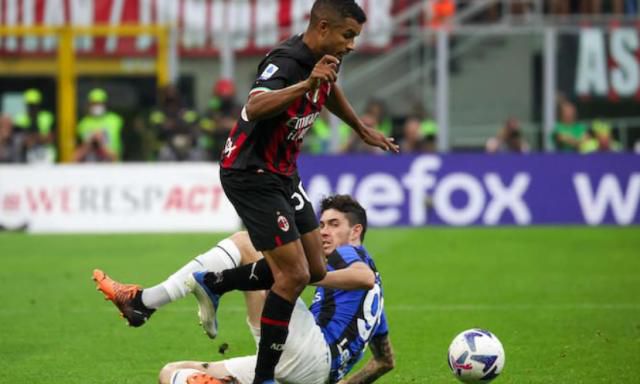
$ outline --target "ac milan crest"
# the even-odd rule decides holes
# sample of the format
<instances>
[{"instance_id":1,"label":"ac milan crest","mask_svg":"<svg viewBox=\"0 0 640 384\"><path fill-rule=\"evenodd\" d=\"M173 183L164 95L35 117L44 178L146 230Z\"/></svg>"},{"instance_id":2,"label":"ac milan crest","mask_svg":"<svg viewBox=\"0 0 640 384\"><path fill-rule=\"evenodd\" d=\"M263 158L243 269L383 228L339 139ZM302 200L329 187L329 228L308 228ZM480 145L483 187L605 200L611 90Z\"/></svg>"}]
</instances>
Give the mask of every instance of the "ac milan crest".
<instances>
[{"instance_id":1,"label":"ac milan crest","mask_svg":"<svg viewBox=\"0 0 640 384\"><path fill-rule=\"evenodd\" d=\"M290 227L287 219L282 215L280 215L279 217L278 215L277 222L279 227L282 231L286 232L288 231Z\"/></svg>"}]
</instances>

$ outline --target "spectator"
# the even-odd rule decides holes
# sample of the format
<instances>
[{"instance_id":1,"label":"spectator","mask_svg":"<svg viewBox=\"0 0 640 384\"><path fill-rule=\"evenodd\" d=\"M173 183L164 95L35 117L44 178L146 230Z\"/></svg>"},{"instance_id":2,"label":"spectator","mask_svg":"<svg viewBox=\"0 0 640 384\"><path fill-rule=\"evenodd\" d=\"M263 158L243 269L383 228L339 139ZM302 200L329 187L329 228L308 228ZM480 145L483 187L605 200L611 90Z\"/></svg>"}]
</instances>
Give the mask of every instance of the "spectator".
<instances>
[{"instance_id":1,"label":"spectator","mask_svg":"<svg viewBox=\"0 0 640 384\"><path fill-rule=\"evenodd\" d=\"M430 0L426 2L426 7L425 9L427 18L429 21L429 27L432 29L438 29L449 22L450 19L455 16L456 10L456 2L453 0Z\"/></svg>"},{"instance_id":2,"label":"spectator","mask_svg":"<svg viewBox=\"0 0 640 384\"><path fill-rule=\"evenodd\" d=\"M183 106L178 90L173 85L169 85L160 90L159 101L159 106L150 114L150 123L152 128L155 132L160 143L158 154L159 161L201 161L206 160L207 156L205 151L197 147L198 133L198 114L194 111Z\"/></svg>"},{"instance_id":3,"label":"spectator","mask_svg":"<svg viewBox=\"0 0 640 384\"><path fill-rule=\"evenodd\" d=\"M613 139L611 131L611 126L609 123L602 120L593 120L591 128L587 132L584 140L580 143L579 152L585 154L597 152L619 152L621 148L620 144Z\"/></svg>"},{"instance_id":4,"label":"spectator","mask_svg":"<svg viewBox=\"0 0 640 384\"><path fill-rule=\"evenodd\" d=\"M571 10L571 1L565 0L549 0L550 5L550 9L549 9L552 14L565 16L569 14Z\"/></svg>"},{"instance_id":5,"label":"spectator","mask_svg":"<svg viewBox=\"0 0 640 384\"><path fill-rule=\"evenodd\" d=\"M425 140L433 145L433 151L429 152L435 152L436 139L438 130L437 122L433 119L430 113L424 108L423 104L419 102L415 102L412 108L412 115L420 119L421 123L420 126L420 130Z\"/></svg>"},{"instance_id":6,"label":"spectator","mask_svg":"<svg viewBox=\"0 0 640 384\"><path fill-rule=\"evenodd\" d=\"M19 163L23 161L23 152L22 139L21 135L14 133L11 118L6 115L0 115L0 163Z\"/></svg>"},{"instance_id":7,"label":"spectator","mask_svg":"<svg viewBox=\"0 0 640 384\"><path fill-rule=\"evenodd\" d=\"M54 142L54 117L52 113L41 108L42 97L41 92L36 89L28 89L24 94L24 100L26 107L26 112L16 116L15 121L15 125L23 139L24 148L26 152L26 161L30 163L55 163L56 153Z\"/></svg>"},{"instance_id":8,"label":"spectator","mask_svg":"<svg viewBox=\"0 0 640 384\"><path fill-rule=\"evenodd\" d=\"M640 5L640 3L636 1L638 0L625 0L624 5L625 14L628 15L637 15L638 13L638 8Z\"/></svg>"},{"instance_id":9,"label":"spectator","mask_svg":"<svg viewBox=\"0 0 640 384\"><path fill-rule=\"evenodd\" d=\"M576 110L574 105L567 101L565 101L560 104L560 122L556 123L552 138L555 144L556 150L563 152L571 152L575 153L579 151L580 144L585 138L587 127L585 124L576 121Z\"/></svg>"},{"instance_id":10,"label":"spectator","mask_svg":"<svg viewBox=\"0 0 640 384\"><path fill-rule=\"evenodd\" d=\"M598 15L603 13L622 14L624 13L625 4L626 0L612 0L608 1L598 0L581 0L579 12L582 14L589 14Z\"/></svg>"},{"instance_id":11,"label":"spectator","mask_svg":"<svg viewBox=\"0 0 640 384\"><path fill-rule=\"evenodd\" d=\"M405 121L403 127L403 135L399 144L401 153L412 153L435 152L435 135L431 134L428 138L422 133L421 124L422 123L419 117L415 116L410 116Z\"/></svg>"},{"instance_id":12,"label":"spectator","mask_svg":"<svg viewBox=\"0 0 640 384\"><path fill-rule=\"evenodd\" d=\"M387 113L387 108L385 104L382 100L376 99L369 100L365 109L365 114L369 114L377 123L376 128L388 137L392 135L392 129L393 125Z\"/></svg>"},{"instance_id":13,"label":"spectator","mask_svg":"<svg viewBox=\"0 0 640 384\"><path fill-rule=\"evenodd\" d=\"M345 144L341 149L340 152L345 153L357 153L380 154L384 154L385 152L379 148L368 145L358 138L353 130L349 129L345 124L341 124L339 129L341 129L341 136L345 136L348 131L349 137ZM365 125L371 127L379 127L379 122L373 114L369 113L366 113L359 117Z\"/></svg>"},{"instance_id":14,"label":"spectator","mask_svg":"<svg viewBox=\"0 0 640 384\"><path fill-rule=\"evenodd\" d=\"M485 148L487 153L509 152L512 153L528 153L530 150L530 146L522 136L522 134L519 121L515 118L512 117L507 120L502 128L498 132L496 136L488 139Z\"/></svg>"},{"instance_id":15,"label":"spectator","mask_svg":"<svg viewBox=\"0 0 640 384\"><path fill-rule=\"evenodd\" d=\"M222 151L224 148L225 142L241 111L241 107L236 100L236 92L235 85L232 80L226 79L220 79L214 84L212 97L209 101L207 110L203 115L199 123L200 134L199 141L199 147L206 151L211 159L218 160Z\"/></svg>"},{"instance_id":16,"label":"spectator","mask_svg":"<svg viewBox=\"0 0 640 384\"><path fill-rule=\"evenodd\" d=\"M108 111L106 105L108 98L107 92L100 88L95 88L90 91L88 95L88 114L80 120L77 130L80 142L75 154L75 160L78 162L115 162L121 160L122 150L122 144L121 133L123 125L122 119L118 114Z\"/></svg>"},{"instance_id":17,"label":"spectator","mask_svg":"<svg viewBox=\"0 0 640 384\"><path fill-rule=\"evenodd\" d=\"M323 154L330 153L332 149L333 131L330 125L330 116L327 108L323 108L319 116L314 123L303 143L306 152L314 154ZM347 125L342 123L338 125L338 151L346 150L346 148L351 138L352 129Z\"/></svg>"}]
</instances>

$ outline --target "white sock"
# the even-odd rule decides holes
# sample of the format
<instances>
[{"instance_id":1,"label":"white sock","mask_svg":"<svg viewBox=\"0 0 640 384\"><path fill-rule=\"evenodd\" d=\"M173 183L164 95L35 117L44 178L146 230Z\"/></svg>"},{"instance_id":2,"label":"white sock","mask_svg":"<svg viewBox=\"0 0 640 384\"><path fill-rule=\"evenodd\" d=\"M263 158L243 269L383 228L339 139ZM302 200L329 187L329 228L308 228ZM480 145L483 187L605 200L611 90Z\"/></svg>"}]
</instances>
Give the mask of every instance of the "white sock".
<instances>
[{"instance_id":1,"label":"white sock","mask_svg":"<svg viewBox=\"0 0 640 384\"><path fill-rule=\"evenodd\" d=\"M202 372L194 369L177 369L172 375L170 381L171 384L187 384L187 380L191 375L199 373L203 373Z\"/></svg>"},{"instance_id":2,"label":"white sock","mask_svg":"<svg viewBox=\"0 0 640 384\"><path fill-rule=\"evenodd\" d=\"M149 308L158 308L166 304L182 298L189 294L189 291L185 284L187 277L191 274L198 271L207 271L218 272L239 266L241 262L241 256L240 251L233 241L229 239L224 239L208 251L198 256L184 266L163 282L150 288L145 288L142 292L142 303Z\"/></svg>"}]
</instances>

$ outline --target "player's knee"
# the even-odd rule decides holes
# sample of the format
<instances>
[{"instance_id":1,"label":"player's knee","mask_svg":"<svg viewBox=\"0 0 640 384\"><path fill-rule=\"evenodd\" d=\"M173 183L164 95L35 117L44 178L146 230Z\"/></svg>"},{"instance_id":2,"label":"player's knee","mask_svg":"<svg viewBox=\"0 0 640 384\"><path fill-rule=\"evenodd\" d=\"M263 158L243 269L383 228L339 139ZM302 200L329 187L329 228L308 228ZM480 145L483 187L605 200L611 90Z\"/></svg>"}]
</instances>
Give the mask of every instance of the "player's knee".
<instances>
[{"instance_id":1,"label":"player's knee","mask_svg":"<svg viewBox=\"0 0 640 384\"><path fill-rule=\"evenodd\" d=\"M290 282L293 288L301 292L308 285L310 281L310 274L308 270L304 269L297 271L297 273L292 276L291 277L291 282Z\"/></svg>"},{"instance_id":2,"label":"player's knee","mask_svg":"<svg viewBox=\"0 0 640 384\"><path fill-rule=\"evenodd\" d=\"M302 292L309 283L310 279L310 275L308 270L301 268L289 271L291 273L281 274L274 284L278 286L281 289L285 291L296 295Z\"/></svg>"},{"instance_id":3,"label":"player's knee","mask_svg":"<svg viewBox=\"0 0 640 384\"><path fill-rule=\"evenodd\" d=\"M244 265L252 263L257 261L261 259L262 255L257 251L255 249L249 237L248 232L244 231L239 231L230 236L229 238L236 246L240 252L241 256L241 264Z\"/></svg>"}]
</instances>

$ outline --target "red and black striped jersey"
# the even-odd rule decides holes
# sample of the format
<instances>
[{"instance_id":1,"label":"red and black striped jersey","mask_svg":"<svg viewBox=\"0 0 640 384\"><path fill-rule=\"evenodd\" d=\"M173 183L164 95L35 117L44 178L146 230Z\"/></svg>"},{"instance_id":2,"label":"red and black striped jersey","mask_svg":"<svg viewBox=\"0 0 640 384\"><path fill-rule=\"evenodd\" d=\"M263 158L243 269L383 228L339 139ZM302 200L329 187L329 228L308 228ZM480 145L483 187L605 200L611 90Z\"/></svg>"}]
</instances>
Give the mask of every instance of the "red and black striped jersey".
<instances>
[{"instance_id":1,"label":"red and black striped jersey","mask_svg":"<svg viewBox=\"0 0 640 384\"><path fill-rule=\"evenodd\" d=\"M261 120L249 121L246 115L245 107L226 141L225 147L221 155L221 168L244 170L251 169L259 169L287 176L293 175L297 169L296 161L299 154L304 135L312 126L324 105L331 90L331 83L322 83L318 93L312 90L296 100L284 111L276 116ZM308 78L317 61L313 54L303 41L302 34L291 37L273 49L261 62L258 67L257 76L249 95L286 88Z\"/></svg>"}]
</instances>

